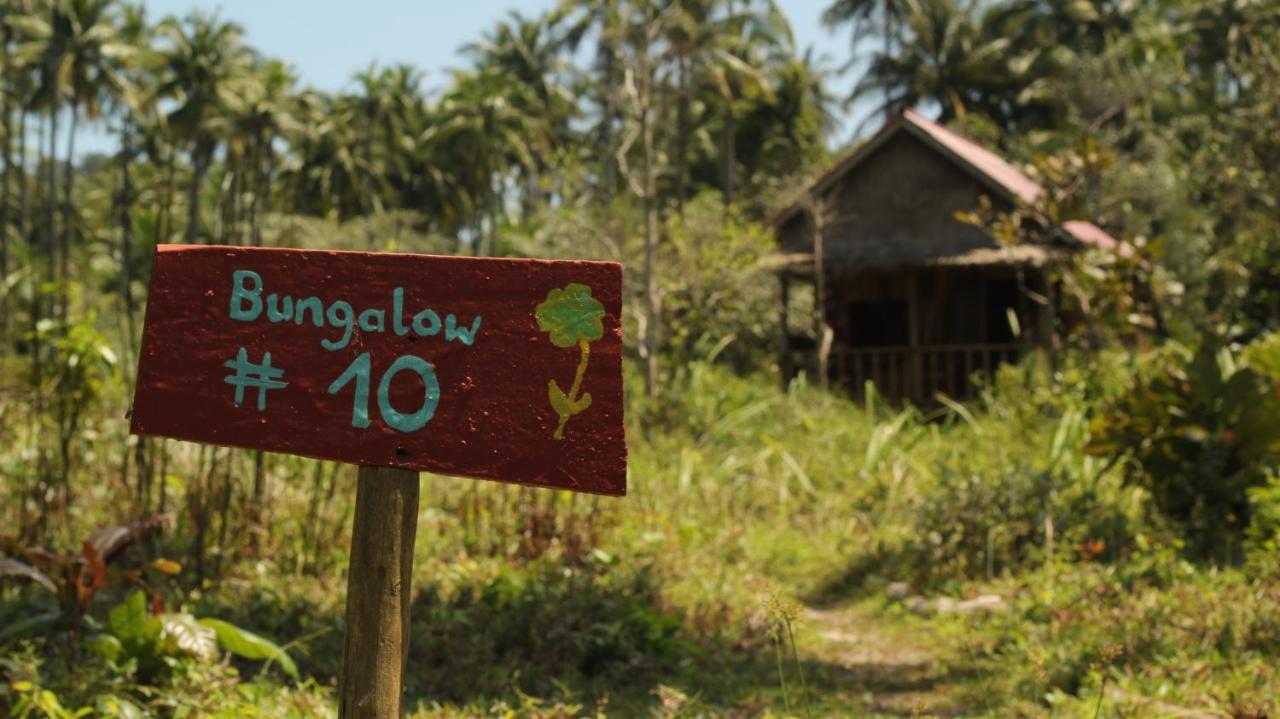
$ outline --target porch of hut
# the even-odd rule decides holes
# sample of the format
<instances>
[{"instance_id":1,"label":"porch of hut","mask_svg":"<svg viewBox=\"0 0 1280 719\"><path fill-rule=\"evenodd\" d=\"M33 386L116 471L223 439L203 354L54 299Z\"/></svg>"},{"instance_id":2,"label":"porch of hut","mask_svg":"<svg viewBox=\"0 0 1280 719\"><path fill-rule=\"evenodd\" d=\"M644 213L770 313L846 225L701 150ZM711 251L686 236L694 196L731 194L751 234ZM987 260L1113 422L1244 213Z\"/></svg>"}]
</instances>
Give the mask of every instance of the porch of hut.
<instances>
[{"instance_id":1,"label":"porch of hut","mask_svg":"<svg viewBox=\"0 0 1280 719\"><path fill-rule=\"evenodd\" d=\"M983 249L951 257L908 265L870 267L828 262L822 278L817 277L813 255L791 255L778 271L783 329L781 367L785 381L802 372L861 398L870 382L879 395L895 402L910 402L925 406L937 403L940 395L959 400L973 396L975 374L990 376L1001 364L1015 362L1031 347L1047 341L1052 330L1053 291L1046 283L1042 267L1049 256L1040 248L1021 247L1002 250ZM808 284L816 297L825 295L826 301L808 317L792 317L792 291L800 284ZM797 333L788 328L813 322L811 333Z\"/></svg>"}]
</instances>

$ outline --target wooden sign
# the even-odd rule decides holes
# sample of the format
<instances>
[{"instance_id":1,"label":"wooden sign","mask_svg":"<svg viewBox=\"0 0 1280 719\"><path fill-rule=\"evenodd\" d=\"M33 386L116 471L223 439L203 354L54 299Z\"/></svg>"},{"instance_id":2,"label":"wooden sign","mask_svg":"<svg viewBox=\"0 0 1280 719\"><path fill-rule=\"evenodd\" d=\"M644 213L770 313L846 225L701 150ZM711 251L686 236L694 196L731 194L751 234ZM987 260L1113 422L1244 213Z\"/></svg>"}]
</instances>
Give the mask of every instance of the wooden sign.
<instances>
[{"instance_id":1,"label":"wooden sign","mask_svg":"<svg viewBox=\"0 0 1280 719\"><path fill-rule=\"evenodd\" d=\"M396 467L612 495L624 495L626 458L621 368L621 266L616 263L473 258L233 247L163 245L156 252L132 414L133 433L308 456L370 466Z\"/></svg>"}]
</instances>

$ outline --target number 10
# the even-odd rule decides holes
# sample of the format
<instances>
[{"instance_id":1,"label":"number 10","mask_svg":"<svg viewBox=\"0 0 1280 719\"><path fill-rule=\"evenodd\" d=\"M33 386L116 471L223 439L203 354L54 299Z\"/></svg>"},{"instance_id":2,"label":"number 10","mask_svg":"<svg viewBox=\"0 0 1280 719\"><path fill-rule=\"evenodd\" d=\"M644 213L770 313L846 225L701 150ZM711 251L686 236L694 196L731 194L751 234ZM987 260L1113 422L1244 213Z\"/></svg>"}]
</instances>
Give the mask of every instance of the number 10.
<instances>
[{"instance_id":1,"label":"number 10","mask_svg":"<svg viewBox=\"0 0 1280 719\"><path fill-rule=\"evenodd\" d=\"M440 389L436 374L431 364L414 355L402 355L396 359L382 376L377 389L377 402L380 416L387 425L401 432L413 432L425 426L433 416L440 400ZM328 388L328 394L335 394L354 378L356 383L351 425L359 429L370 427L369 410L369 393L372 361L369 351L357 357ZM400 413L391 404L389 394L390 387L393 377L402 370L413 370L424 380L425 394L422 406L411 414Z\"/></svg>"}]
</instances>

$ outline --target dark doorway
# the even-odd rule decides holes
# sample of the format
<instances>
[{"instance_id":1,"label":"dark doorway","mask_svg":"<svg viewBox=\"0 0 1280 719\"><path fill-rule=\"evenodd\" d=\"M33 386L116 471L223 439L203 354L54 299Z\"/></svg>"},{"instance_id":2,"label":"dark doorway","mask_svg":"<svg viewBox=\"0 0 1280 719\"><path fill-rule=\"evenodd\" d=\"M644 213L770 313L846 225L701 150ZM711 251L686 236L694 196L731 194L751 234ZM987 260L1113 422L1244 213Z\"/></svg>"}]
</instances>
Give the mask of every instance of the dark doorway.
<instances>
[{"instance_id":1,"label":"dark doorway","mask_svg":"<svg viewBox=\"0 0 1280 719\"><path fill-rule=\"evenodd\" d=\"M986 341L990 343L1012 343L1016 340L1009 318L1011 310L1016 316L1018 305L1018 286L1015 278L993 278L987 280L986 296L987 334Z\"/></svg>"},{"instance_id":2,"label":"dark doorway","mask_svg":"<svg viewBox=\"0 0 1280 719\"><path fill-rule=\"evenodd\" d=\"M889 347L906 346L908 342L908 309L907 302L899 300L856 301L850 304L849 319L851 345L855 347Z\"/></svg>"}]
</instances>

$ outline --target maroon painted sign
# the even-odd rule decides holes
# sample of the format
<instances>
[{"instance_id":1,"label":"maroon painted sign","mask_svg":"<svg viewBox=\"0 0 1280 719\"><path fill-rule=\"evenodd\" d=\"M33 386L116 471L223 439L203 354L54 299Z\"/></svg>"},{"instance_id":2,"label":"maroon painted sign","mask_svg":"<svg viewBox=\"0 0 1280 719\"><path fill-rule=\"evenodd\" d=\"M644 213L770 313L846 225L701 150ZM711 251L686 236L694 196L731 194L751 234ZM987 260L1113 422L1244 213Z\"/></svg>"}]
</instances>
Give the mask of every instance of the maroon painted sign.
<instances>
[{"instance_id":1,"label":"maroon painted sign","mask_svg":"<svg viewBox=\"0 0 1280 719\"><path fill-rule=\"evenodd\" d=\"M302 250L170 245L156 248L131 424L134 433L301 455L366 465L389 466L613 495L624 495L626 464L621 367L621 265L602 262L472 258Z\"/></svg>"}]
</instances>

